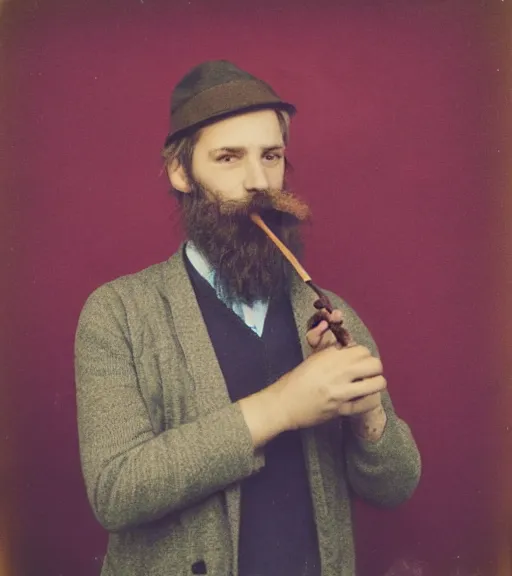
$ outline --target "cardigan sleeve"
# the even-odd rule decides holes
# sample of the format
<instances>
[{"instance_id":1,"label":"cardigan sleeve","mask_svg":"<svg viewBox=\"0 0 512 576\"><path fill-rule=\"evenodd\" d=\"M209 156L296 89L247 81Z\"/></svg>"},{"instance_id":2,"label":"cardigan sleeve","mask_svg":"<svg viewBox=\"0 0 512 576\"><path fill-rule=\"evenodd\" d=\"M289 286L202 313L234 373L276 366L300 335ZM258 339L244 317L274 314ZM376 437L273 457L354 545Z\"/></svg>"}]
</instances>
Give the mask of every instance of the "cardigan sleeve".
<instances>
[{"instance_id":1,"label":"cardigan sleeve","mask_svg":"<svg viewBox=\"0 0 512 576\"><path fill-rule=\"evenodd\" d=\"M347 419L343 422L344 450L348 480L352 489L357 495L371 504L390 507L398 505L411 497L419 482L421 474L421 459L419 451L408 424L396 415L389 392L386 390L382 395L383 406L387 417L387 421L383 434L377 442L366 441L353 432ZM343 311L346 326L357 343L368 348L374 356L379 357L379 352L376 343L367 328L352 308L335 295L329 292L335 307Z\"/></svg>"},{"instance_id":2,"label":"cardigan sleeve","mask_svg":"<svg viewBox=\"0 0 512 576\"><path fill-rule=\"evenodd\" d=\"M109 531L118 531L158 519L169 513L192 505L217 491L256 472L264 463L262 452L255 453L249 429L237 404L229 404L215 412L157 435L153 431L149 415L138 385L124 306L116 292L107 284L94 292L88 299L80 315L75 342L75 372L80 453L82 469L89 500L98 521Z\"/></svg>"}]
</instances>

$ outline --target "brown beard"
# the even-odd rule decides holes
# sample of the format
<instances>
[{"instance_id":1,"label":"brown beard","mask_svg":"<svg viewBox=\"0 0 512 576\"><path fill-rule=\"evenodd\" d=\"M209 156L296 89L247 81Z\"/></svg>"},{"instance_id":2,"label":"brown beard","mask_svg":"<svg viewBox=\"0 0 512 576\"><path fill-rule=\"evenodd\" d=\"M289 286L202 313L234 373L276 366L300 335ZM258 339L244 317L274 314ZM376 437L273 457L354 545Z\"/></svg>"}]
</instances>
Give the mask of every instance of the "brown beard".
<instances>
[{"instance_id":1,"label":"brown beard","mask_svg":"<svg viewBox=\"0 0 512 576\"><path fill-rule=\"evenodd\" d=\"M256 211L276 236L300 259L303 254L303 244L300 229L301 221L309 219L310 214L308 206L289 192L277 191L263 191L249 192L248 199L242 202L221 200L194 180L190 192L183 195L181 205L183 222L187 236L207 259L216 272L216 288L227 302L238 300L250 305L259 300L264 301L289 292L292 276L296 272L273 242L248 216Z\"/></svg>"}]
</instances>

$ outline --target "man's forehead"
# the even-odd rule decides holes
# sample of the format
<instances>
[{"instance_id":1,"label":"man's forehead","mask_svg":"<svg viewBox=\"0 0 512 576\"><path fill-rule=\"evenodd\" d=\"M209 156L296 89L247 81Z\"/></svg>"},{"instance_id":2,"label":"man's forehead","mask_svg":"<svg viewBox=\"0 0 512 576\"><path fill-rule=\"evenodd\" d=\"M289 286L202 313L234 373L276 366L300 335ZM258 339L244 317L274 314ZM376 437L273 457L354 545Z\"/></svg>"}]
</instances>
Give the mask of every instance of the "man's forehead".
<instances>
[{"instance_id":1,"label":"man's forehead","mask_svg":"<svg viewBox=\"0 0 512 576\"><path fill-rule=\"evenodd\" d=\"M204 128L200 139L209 148L271 148L283 145L283 136L277 114L272 110L264 110L228 118Z\"/></svg>"},{"instance_id":2,"label":"man's forehead","mask_svg":"<svg viewBox=\"0 0 512 576\"><path fill-rule=\"evenodd\" d=\"M279 150L284 148L284 143L275 142L275 144L252 146L222 146L218 148L212 148L208 150L211 152L223 152L240 153L249 151L253 149L264 151L268 151Z\"/></svg>"}]
</instances>

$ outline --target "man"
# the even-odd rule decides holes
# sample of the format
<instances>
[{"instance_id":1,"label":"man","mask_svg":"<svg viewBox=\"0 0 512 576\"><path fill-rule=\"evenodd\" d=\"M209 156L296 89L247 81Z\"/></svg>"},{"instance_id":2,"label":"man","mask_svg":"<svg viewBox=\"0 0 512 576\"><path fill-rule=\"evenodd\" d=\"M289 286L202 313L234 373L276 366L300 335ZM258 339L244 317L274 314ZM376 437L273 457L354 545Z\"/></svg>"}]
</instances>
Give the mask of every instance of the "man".
<instances>
[{"instance_id":1,"label":"man","mask_svg":"<svg viewBox=\"0 0 512 576\"><path fill-rule=\"evenodd\" d=\"M326 292L337 309L311 324L316 296L300 279L270 239L248 216L255 211L295 254L301 255L300 221L308 217L307 205L284 189L286 166L285 152L293 106L282 101L267 84L225 61L212 61L194 68L174 89L171 104L171 129L164 150L167 173L181 209L187 240L168 261L101 286L89 298L81 314L76 339L76 373L81 460L89 500L99 522L111 533L102 573L106 576L157 576L199 574L222 576L353 576L355 568L350 502L354 494L378 505L394 506L410 497L420 478L420 457L408 426L394 413L374 340L354 311L332 292ZM355 344L346 348L338 345L328 327L343 320Z\"/></svg>"}]
</instances>

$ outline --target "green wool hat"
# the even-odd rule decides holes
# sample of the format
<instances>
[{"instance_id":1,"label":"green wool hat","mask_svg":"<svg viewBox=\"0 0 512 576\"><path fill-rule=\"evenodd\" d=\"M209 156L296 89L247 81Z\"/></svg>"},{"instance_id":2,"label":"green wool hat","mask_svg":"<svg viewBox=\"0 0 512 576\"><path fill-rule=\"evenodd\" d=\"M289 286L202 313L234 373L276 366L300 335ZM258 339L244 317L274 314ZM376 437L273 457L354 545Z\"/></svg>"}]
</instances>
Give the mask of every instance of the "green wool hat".
<instances>
[{"instance_id":1,"label":"green wool hat","mask_svg":"<svg viewBox=\"0 0 512 576\"><path fill-rule=\"evenodd\" d=\"M225 60L206 61L197 66L187 73L174 88L171 98L170 120L171 124L170 131L165 142L166 147L177 138L208 124L236 114L267 108L284 110L291 115L296 114L296 108L291 104L282 100L268 84Z\"/></svg>"}]
</instances>

